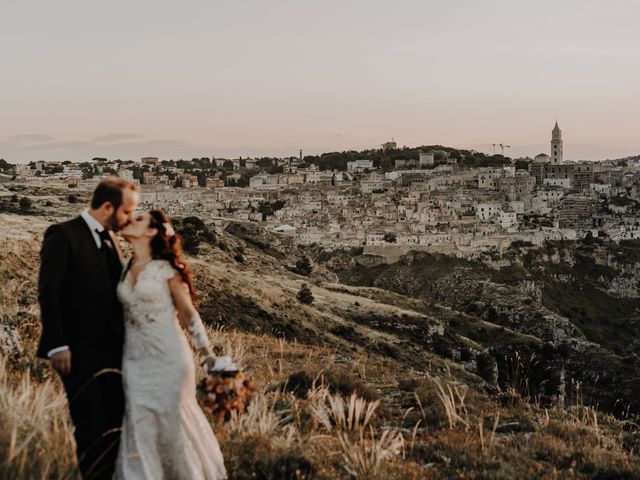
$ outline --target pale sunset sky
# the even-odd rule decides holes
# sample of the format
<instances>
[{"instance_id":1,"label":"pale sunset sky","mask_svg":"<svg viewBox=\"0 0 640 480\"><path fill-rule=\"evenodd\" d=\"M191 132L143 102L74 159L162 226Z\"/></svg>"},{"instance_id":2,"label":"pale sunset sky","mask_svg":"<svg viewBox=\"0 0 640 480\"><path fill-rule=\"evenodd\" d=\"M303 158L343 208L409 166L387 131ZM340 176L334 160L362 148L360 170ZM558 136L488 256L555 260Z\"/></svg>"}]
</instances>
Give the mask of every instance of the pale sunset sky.
<instances>
[{"instance_id":1,"label":"pale sunset sky","mask_svg":"<svg viewBox=\"0 0 640 480\"><path fill-rule=\"evenodd\" d=\"M490 152L492 142L512 145L505 153L513 157L547 152L555 118L563 130L565 159L605 159L640 153L640 0L538 0L532 3L509 0L307 0L182 0L74 0L1 0L0 5L0 157L14 163L35 160L88 160L95 156L136 160L145 155L172 158L292 155L340 150L373 148L394 137L399 145L438 144Z\"/></svg>"}]
</instances>

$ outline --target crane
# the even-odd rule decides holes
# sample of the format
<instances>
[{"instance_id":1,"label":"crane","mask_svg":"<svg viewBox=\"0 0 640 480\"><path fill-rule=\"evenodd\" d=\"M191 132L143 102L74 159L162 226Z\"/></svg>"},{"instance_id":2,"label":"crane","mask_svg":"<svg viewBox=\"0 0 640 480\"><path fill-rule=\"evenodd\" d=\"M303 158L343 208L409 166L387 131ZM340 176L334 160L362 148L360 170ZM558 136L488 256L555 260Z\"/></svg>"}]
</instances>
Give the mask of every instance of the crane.
<instances>
[{"instance_id":1,"label":"crane","mask_svg":"<svg viewBox=\"0 0 640 480\"><path fill-rule=\"evenodd\" d=\"M492 153L494 156L496 152L495 151L496 147L500 147L502 155L504 156L504 149L507 148L511 148L511 146L509 145L504 144L500 143L493 143L492 145L493 151L492 149Z\"/></svg>"}]
</instances>

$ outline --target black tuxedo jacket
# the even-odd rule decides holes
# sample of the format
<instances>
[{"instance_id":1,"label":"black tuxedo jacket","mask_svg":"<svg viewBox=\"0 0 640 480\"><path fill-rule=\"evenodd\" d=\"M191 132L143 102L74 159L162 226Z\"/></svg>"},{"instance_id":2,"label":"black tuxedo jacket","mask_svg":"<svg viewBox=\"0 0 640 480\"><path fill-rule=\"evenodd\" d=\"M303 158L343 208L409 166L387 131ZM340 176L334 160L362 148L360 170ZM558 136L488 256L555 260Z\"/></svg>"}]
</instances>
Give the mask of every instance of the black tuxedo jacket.
<instances>
[{"instance_id":1,"label":"black tuxedo jacket","mask_svg":"<svg viewBox=\"0 0 640 480\"><path fill-rule=\"evenodd\" d=\"M69 221L52 225L46 230L41 251L41 265L39 277L39 301L41 309L42 332L37 353L39 357L46 358L48 351L67 344L74 355L98 355L102 352L122 350L124 328L122 310L113 285L110 280L103 257L87 224L81 216ZM121 261L117 261L118 273L122 270Z\"/></svg>"}]
</instances>

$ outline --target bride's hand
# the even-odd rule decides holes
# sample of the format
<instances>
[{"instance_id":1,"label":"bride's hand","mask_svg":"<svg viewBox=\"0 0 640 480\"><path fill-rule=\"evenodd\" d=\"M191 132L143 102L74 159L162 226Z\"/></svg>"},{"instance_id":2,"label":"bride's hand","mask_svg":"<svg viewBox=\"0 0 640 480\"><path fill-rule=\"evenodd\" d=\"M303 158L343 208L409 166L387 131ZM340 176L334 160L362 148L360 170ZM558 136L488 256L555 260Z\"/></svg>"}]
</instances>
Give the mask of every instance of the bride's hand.
<instances>
[{"instance_id":1,"label":"bride's hand","mask_svg":"<svg viewBox=\"0 0 640 480\"><path fill-rule=\"evenodd\" d=\"M215 363L216 357L210 354L204 359L204 360L202 364L203 368L205 368L207 372L210 372L213 368Z\"/></svg>"}]
</instances>

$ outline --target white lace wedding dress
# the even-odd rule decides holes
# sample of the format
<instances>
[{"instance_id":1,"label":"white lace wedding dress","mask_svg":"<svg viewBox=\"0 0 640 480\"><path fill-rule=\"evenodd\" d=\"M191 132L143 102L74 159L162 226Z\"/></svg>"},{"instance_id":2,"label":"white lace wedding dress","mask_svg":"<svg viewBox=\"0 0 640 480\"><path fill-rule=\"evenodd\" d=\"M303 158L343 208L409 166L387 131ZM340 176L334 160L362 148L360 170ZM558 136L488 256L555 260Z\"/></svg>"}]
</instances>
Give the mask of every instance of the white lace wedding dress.
<instances>
[{"instance_id":1,"label":"white lace wedding dress","mask_svg":"<svg viewBox=\"0 0 640 480\"><path fill-rule=\"evenodd\" d=\"M184 332L178 322L168 283L176 272L166 260L153 260L139 273L136 283L132 286L128 272L118 286L117 292L124 309L125 319L125 340L123 360L123 377L126 406L116 473L118 480L215 480L227 478L222 455L211 427L196 401L195 370L192 351Z\"/></svg>"}]
</instances>

